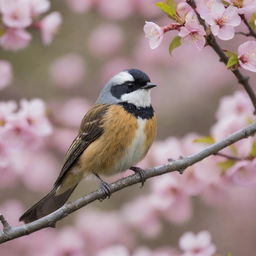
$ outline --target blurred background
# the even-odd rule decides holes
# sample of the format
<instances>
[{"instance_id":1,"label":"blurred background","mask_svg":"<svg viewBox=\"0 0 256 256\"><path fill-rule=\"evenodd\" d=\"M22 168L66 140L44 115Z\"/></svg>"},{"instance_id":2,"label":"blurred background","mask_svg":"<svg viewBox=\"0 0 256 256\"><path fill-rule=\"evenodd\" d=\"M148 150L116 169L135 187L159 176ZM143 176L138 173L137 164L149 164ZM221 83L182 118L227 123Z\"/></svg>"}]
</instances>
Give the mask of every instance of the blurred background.
<instances>
[{"instance_id":1,"label":"blurred background","mask_svg":"<svg viewBox=\"0 0 256 256\"><path fill-rule=\"evenodd\" d=\"M152 93L153 103L158 121L157 144L171 137L182 138L189 133L208 135L211 127L216 122L215 114L222 96L233 94L235 90L241 89L231 73L219 61L213 50L208 47L200 52L193 48L183 46L174 50L171 57L168 51L169 42L175 33L171 32L165 36L164 41L158 49L151 50L144 36L143 29L145 21L153 21L162 26L171 22L154 5L154 0L90 1L53 1L51 10L58 10L63 18L63 24L50 46L43 46L37 31L33 31L33 41L27 48L15 52L1 50L1 59L9 60L13 67L14 76L10 86L1 91L0 101L41 98L46 104L48 117L53 127L53 133L31 153L17 160L22 167L15 171L18 176L0 187L0 207L12 224L18 224L17 219L24 209L28 208L50 190L62 166L65 152L75 136L83 115L95 101L100 90L112 76L123 69L138 68L146 72L158 86ZM57 253L43 251L40 255L81 255L71 247L79 240L75 230L83 226L85 248L83 255L96 255L97 250L116 243L125 245L132 250L139 246L145 246L153 249L165 246L176 247L180 236L186 231L198 232L202 230L209 230L221 256L230 252L234 255L248 256L253 254L255 247L256 227L254 215L256 209L255 188L247 187L236 189L228 200L216 203L207 203L199 197L192 197L190 205L191 215L180 221L161 220L161 232L152 235L142 234L136 229L128 232L124 226L125 214L136 215L138 211L124 210L130 202L147 194L150 189L150 181L143 187L133 186L113 195L109 200L94 203L66 218L57 224L57 230L43 230L24 238L12 241L0 247L0 255L38 255L34 249L39 247L42 240L46 247L59 231L62 235L58 239L59 243L71 244ZM92 177L81 183L70 200L73 200L97 188L98 184ZM105 244L102 237L105 232L121 233ZM141 165L150 167L155 164L151 152L148 157ZM240 39L239 37L235 42L222 44L223 48L236 49ZM163 161L167 161L168 155L172 156L172 143L170 143L166 157ZM124 237L118 242L117 236ZM117 176L107 180L114 181ZM140 211L147 211L142 206ZM255 83L255 76L251 82Z\"/></svg>"}]
</instances>

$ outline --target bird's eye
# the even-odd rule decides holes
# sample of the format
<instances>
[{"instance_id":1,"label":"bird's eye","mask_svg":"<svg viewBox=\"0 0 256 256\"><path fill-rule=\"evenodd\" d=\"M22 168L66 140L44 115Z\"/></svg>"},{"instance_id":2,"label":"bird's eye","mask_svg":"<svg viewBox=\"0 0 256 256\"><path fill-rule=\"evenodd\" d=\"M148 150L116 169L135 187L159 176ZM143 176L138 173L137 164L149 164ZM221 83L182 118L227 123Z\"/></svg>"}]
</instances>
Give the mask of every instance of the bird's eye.
<instances>
[{"instance_id":1,"label":"bird's eye","mask_svg":"<svg viewBox=\"0 0 256 256\"><path fill-rule=\"evenodd\" d=\"M133 83L128 83L128 88L131 88L129 89L133 88Z\"/></svg>"}]
</instances>

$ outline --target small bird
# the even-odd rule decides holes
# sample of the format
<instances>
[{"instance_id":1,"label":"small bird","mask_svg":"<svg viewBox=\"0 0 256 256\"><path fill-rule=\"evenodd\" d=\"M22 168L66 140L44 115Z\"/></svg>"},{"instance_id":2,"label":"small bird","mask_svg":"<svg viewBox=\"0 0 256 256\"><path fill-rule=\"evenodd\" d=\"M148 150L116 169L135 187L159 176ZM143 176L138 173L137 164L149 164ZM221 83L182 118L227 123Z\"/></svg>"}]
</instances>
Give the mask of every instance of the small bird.
<instances>
[{"instance_id":1,"label":"small bird","mask_svg":"<svg viewBox=\"0 0 256 256\"><path fill-rule=\"evenodd\" d=\"M144 170L133 166L144 158L150 147L156 135L156 120L153 108L152 109L150 92L152 88L156 86L145 73L137 69L128 69L119 73L112 77L102 90L95 104L87 113L82 120L78 134L67 151L63 167L51 191L43 198L28 210L20 217L20 221L28 223L47 215L61 207L68 199L78 184L82 179L90 174L94 174L101 182L101 189L104 191L105 197L110 196L109 184L102 179L99 175L112 175L130 169L140 174L142 183L144 182Z\"/></svg>"}]
</instances>

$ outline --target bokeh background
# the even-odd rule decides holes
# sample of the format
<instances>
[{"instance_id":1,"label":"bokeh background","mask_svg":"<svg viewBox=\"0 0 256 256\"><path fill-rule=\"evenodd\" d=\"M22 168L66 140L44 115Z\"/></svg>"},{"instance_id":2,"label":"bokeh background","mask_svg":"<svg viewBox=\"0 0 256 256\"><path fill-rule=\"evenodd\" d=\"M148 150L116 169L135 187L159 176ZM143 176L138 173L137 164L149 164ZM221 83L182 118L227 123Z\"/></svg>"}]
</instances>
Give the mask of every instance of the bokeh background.
<instances>
[{"instance_id":1,"label":"bokeh background","mask_svg":"<svg viewBox=\"0 0 256 256\"><path fill-rule=\"evenodd\" d=\"M116 73L127 68L138 68L146 72L158 86L152 93L153 103L158 118L158 129L157 140L162 141L170 137L181 138L191 132L202 135L208 135L211 127L216 121L215 114L220 100L223 96L232 94L236 90L241 89L234 77L219 61L213 50L208 47L200 52L193 48L183 46L175 50L171 56L168 51L168 47L172 32L165 36L164 41L157 50L151 50L143 33L143 26L146 20L153 21L161 25L169 24L169 20L154 5L153 0L68 1L53 1L51 10L58 10L62 15L63 21L59 32L50 46L43 46L37 31L33 32L33 41L27 48L14 52L1 50L1 59L9 60L13 66L14 77L10 86L1 91L0 101L40 98L47 103L47 114L53 126L53 133L44 141L43 145L25 160L24 168L20 170L19 178L13 179L10 186L0 186L0 207L12 224L16 224L20 213L35 202L50 189L61 168L65 153L77 131L79 123L84 114L96 99L99 92L109 78ZM0 248L0 255L38 255L32 248L32 243L40 248L40 241L44 241L44 247L56 239L53 233L63 231L63 237L59 241L78 241L75 231L80 226L86 226L85 244L100 243L85 250L86 254L81 255L95 255L96 251L105 246L100 237L115 232L120 234L130 249L140 246L155 248L163 246L177 247L179 237L186 231L198 232L202 230L209 230L221 256L230 252L234 255L248 256L253 254L255 250L256 225L254 219L256 208L255 187L240 187L235 189L229 197L214 203L207 203L199 197L193 197L191 203L192 215L181 221L169 221L162 219L163 227L158 235L147 236L135 230L126 236L123 227L123 208L130 202L148 193L150 184L146 184L141 190L139 186L133 186L113 195L109 200L94 203L59 222L56 231L49 230L37 232L28 237L9 242ZM81 183L71 198L71 201L97 188L98 184L92 177ZM69 244L68 249L52 253L43 252L39 255L79 255L77 251L72 251ZM223 48L235 49L242 39L239 37L231 43L222 43ZM152 166L149 156L141 166ZM103 222L120 221L112 225L114 230ZM167 150L172 154L172 143ZM107 246L114 244L117 241L110 241ZM138 214L130 210L128 215ZM255 74L251 81L255 84ZM56 241L56 247L62 248ZM140 211L148 211L141 207Z\"/></svg>"}]
</instances>

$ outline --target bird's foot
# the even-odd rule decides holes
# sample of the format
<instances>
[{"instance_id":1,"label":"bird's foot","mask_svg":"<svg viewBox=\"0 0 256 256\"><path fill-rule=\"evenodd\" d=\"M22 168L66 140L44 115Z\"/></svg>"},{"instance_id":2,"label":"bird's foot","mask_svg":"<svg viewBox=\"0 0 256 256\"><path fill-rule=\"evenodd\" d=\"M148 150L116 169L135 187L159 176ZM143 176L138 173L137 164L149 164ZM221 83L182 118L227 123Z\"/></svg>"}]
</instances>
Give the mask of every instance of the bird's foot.
<instances>
[{"instance_id":1,"label":"bird's foot","mask_svg":"<svg viewBox=\"0 0 256 256\"><path fill-rule=\"evenodd\" d=\"M102 190L103 194L103 196L98 200L102 201L107 198L110 198L111 194L111 189L110 185L106 182L96 173L93 174L99 179L101 184L100 185L100 189Z\"/></svg>"},{"instance_id":2,"label":"bird's foot","mask_svg":"<svg viewBox=\"0 0 256 256\"><path fill-rule=\"evenodd\" d=\"M134 172L139 174L141 179L141 187L143 187L146 180L145 170L141 169L143 168L137 167L130 167L130 170L134 171Z\"/></svg>"}]
</instances>

